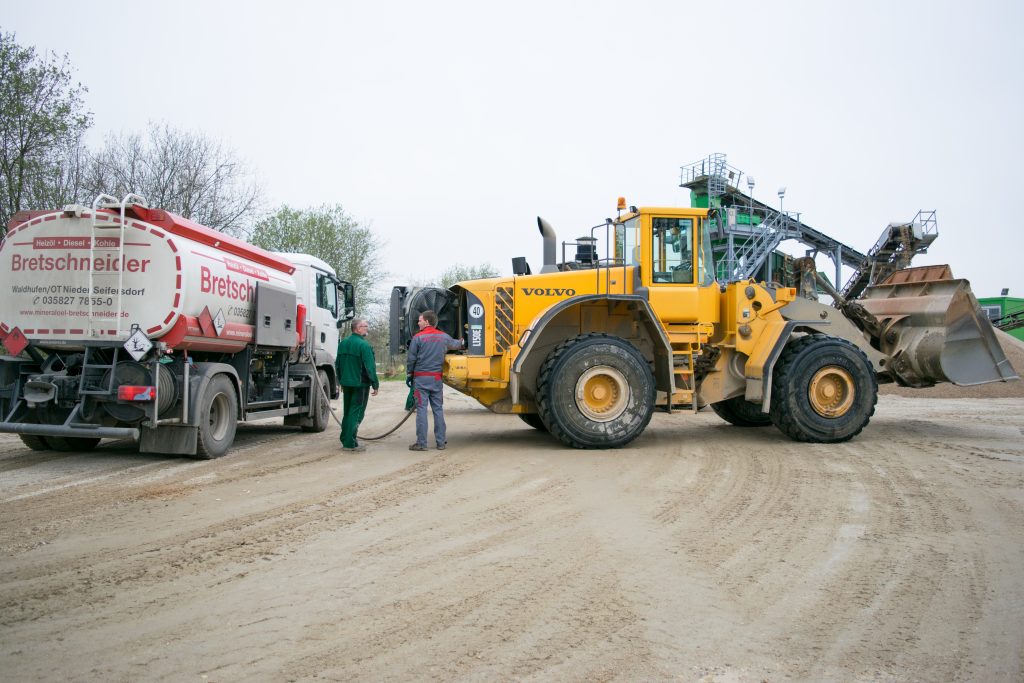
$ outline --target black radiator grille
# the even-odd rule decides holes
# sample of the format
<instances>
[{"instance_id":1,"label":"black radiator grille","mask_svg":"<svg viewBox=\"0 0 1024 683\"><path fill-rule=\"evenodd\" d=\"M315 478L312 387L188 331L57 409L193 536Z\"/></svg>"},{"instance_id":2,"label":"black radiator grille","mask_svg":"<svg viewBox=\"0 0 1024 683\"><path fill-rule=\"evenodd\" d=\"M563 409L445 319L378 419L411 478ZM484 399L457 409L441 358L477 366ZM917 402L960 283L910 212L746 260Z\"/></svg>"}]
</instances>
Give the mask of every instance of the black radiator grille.
<instances>
[{"instance_id":1,"label":"black radiator grille","mask_svg":"<svg viewBox=\"0 0 1024 683\"><path fill-rule=\"evenodd\" d=\"M496 290L495 331L495 344L497 353L503 353L513 344L513 320L514 312L512 288L500 287Z\"/></svg>"}]
</instances>

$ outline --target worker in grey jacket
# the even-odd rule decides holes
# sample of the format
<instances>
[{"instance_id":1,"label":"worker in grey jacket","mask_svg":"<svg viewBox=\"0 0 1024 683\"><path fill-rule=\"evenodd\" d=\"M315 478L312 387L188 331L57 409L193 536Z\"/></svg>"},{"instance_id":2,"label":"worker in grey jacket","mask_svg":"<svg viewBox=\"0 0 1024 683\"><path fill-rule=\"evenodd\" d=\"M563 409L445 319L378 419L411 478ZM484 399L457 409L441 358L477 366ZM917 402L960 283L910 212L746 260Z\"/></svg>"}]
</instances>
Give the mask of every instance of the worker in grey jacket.
<instances>
[{"instance_id":1,"label":"worker in grey jacket","mask_svg":"<svg viewBox=\"0 0 1024 683\"><path fill-rule=\"evenodd\" d=\"M463 344L446 333L436 328L437 317L434 311L426 310L421 313L417 321L420 330L413 338L407 351L407 385L413 388L417 408L416 425L417 441L408 448L413 451L426 451L428 426L427 407L432 410L434 422L434 435L436 446L440 451L446 449L446 427L443 410L443 386L441 373L445 355L448 350L461 348Z\"/></svg>"}]
</instances>

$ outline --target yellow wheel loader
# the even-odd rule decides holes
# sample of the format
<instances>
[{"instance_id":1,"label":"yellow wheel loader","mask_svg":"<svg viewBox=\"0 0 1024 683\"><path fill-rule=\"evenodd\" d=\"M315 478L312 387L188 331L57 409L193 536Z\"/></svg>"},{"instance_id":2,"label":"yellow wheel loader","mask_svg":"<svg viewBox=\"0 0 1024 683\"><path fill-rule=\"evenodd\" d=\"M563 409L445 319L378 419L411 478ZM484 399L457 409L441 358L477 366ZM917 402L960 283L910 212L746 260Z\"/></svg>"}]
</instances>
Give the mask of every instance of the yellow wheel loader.
<instances>
[{"instance_id":1,"label":"yellow wheel loader","mask_svg":"<svg viewBox=\"0 0 1024 683\"><path fill-rule=\"evenodd\" d=\"M623 447L642 433L656 409L694 411L707 406L733 426L754 427L773 424L794 440L825 443L849 440L866 426L875 409L879 382L922 388L940 382L968 385L1017 379L966 281L953 279L948 267L901 270L849 302L833 289L834 305L820 304L814 291L749 280L724 284L716 282L707 208L627 207L620 198L618 215L591 229L590 235L562 245L561 259L553 228L538 217L544 244L544 265L536 274L522 258L513 259L513 276L460 282L448 289L395 287L391 300L391 351L402 353L415 332L418 313L431 308L439 315L439 328L465 341L465 349L446 356L443 381L498 413L511 413L576 449Z\"/></svg>"}]
</instances>

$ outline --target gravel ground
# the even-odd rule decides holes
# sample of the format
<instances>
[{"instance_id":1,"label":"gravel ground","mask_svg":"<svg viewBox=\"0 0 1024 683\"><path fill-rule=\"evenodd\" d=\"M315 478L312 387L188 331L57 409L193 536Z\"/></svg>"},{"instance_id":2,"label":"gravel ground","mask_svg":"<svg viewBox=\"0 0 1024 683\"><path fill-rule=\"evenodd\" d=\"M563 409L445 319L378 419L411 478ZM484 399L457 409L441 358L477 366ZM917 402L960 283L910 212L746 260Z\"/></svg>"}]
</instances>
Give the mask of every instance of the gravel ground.
<instances>
[{"instance_id":1,"label":"gravel ground","mask_svg":"<svg viewBox=\"0 0 1024 683\"><path fill-rule=\"evenodd\" d=\"M489 414L468 398L448 393L449 449L410 453L411 424L360 454L342 454L335 430L309 435L274 425L244 425L229 456L209 462L140 455L124 442L106 442L90 454L31 452L7 434L0 438L0 670L8 681L481 681L502 680L759 682L764 681L1024 681L1024 399L923 399L884 394L869 426L853 441L836 445L795 444L773 428L737 429L708 412L656 414L648 430L626 449L584 452L567 449L513 417ZM372 402L363 434L384 433L401 415L405 385L389 382Z\"/></svg>"}]
</instances>

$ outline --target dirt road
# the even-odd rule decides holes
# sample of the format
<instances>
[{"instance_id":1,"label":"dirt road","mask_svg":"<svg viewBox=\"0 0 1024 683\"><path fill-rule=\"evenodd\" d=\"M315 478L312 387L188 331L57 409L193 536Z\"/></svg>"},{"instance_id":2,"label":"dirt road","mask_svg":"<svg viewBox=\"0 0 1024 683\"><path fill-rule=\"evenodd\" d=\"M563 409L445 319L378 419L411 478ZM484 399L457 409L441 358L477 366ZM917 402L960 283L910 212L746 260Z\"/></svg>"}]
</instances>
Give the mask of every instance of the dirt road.
<instances>
[{"instance_id":1,"label":"dirt road","mask_svg":"<svg viewBox=\"0 0 1024 683\"><path fill-rule=\"evenodd\" d=\"M830 446L792 443L775 430L730 427L711 413L656 416L642 438L620 451L583 452L566 449L512 417L491 415L463 396L448 396L449 450L410 453L411 421L396 435L355 456L339 452L336 429L312 436L274 426L243 426L233 452L211 463L136 454L125 443L107 442L90 455L30 452L11 436L0 439L0 670L5 680L200 681L281 680L435 680L934 681L1021 681L1024 672L1024 399L926 400L883 395L870 426L852 443ZM389 383L373 403L363 433L382 431L399 417L405 386Z\"/></svg>"}]
</instances>

